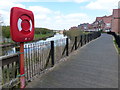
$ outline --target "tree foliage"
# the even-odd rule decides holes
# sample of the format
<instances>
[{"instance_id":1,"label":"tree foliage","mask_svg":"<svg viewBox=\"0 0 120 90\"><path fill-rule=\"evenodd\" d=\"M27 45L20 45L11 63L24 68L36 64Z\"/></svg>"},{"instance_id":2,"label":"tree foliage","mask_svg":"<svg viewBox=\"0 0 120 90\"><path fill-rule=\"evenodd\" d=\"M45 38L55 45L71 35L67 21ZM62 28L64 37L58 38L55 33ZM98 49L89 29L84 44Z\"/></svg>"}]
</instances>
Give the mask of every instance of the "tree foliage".
<instances>
[{"instance_id":1,"label":"tree foliage","mask_svg":"<svg viewBox=\"0 0 120 90\"><path fill-rule=\"evenodd\" d=\"M46 28L35 28L35 34L43 34L52 33L53 31Z\"/></svg>"},{"instance_id":2,"label":"tree foliage","mask_svg":"<svg viewBox=\"0 0 120 90\"><path fill-rule=\"evenodd\" d=\"M76 29L74 30L70 30L66 31L64 30L63 34L64 34L71 37L79 36L83 33L80 29Z\"/></svg>"},{"instance_id":3,"label":"tree foliage","mask_svg":"<svg viewBox=\"0 0 120 90\"><path fill-rule=\"evenodd\" d=\"M0 25L4 24L3 23L3 18L1 14L0 15Z\"/></svg>"},{"instance_id":4,"label":"tree foliage","mask_svg":"<svg viewBox=\"0 0 120 90\"><path fill-rule=\"evenodd\" d=\"M2 26L2 34L4 38L10 38L10 26Z\"/></svg>"}]
</instances>

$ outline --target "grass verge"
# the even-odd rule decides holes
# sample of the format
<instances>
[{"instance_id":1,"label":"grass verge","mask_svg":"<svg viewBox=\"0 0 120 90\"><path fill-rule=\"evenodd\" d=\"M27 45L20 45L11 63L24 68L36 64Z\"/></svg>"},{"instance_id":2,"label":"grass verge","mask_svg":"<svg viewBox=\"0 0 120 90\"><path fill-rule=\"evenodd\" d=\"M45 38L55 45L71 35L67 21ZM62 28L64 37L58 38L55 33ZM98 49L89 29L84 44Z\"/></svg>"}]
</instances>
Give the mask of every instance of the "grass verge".
<instances>
[{"instance_id":1,"label":"grass verge","mask_svg":"<svg viewBox=\"0 0 120 90\"><path fill-rule=\"evenodd\" d=\"M119 54L120 54L120 49L117 44L115 40L114 39L114 43L117 49Z\"/></svg>"},{"instance_id":2,"label":"grass verge","mask_svg":"<svg viewBox=\"0 0 120 90\"><path fill-rule=\"evenodd\" d=\"M49 33L45 34L35 34L34 36L34 40L38 39L47 38L54 35L54 33Z\"/></svg>"}]
</instances>

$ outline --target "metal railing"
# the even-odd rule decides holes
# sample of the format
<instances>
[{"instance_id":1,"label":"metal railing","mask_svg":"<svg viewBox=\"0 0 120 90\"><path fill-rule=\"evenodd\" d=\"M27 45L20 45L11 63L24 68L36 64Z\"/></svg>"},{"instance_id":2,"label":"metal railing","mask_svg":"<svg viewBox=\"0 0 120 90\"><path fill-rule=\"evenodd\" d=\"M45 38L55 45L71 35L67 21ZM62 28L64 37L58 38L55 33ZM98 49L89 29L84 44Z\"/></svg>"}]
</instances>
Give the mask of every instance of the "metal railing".
<instances>
[{"instance_id":1,"label":"metal railing","mask_svg":"<svg viewBox=\"0 0 120 90\"><path fill-rule=\"evenodd\" d=\"M76 50L89 42L94 39L98 38L101 34L100 32L93 32L91 33L78 36L80 37L75 37L72 39L64 38L59 40L43 42L42 43L36 42L30 43L25 45L24 49L25 65L25 75L26 83L30 81L36 76L41 74L41 72L45 70L54 66L54 64L58 63L63 57L69 56L69 52L70 53ZM19 84L19 54L15 54L15 55L8 57L5 56L4 58L2 57L0 61L2 62L2 74L3 76L2 81L2 85L4 86L9 85L6 87L13 87L10 85L13 85L14 86ZM12 81L16 81L18 83L16 84L11 84ZM5 84L8 83L10 84Z\"/></svg>"}]
</instances>

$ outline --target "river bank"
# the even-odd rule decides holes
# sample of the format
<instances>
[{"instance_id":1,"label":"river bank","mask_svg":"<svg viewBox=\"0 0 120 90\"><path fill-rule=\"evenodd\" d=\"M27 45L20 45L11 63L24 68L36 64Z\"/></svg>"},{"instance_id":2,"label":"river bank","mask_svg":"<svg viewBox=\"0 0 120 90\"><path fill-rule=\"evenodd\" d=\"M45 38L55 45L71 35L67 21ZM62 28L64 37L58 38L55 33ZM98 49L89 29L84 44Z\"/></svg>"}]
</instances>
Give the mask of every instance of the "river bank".
<instances>
[{"instance_id":1,"label":"river bank","mask_svg":"<svg viewBox=\"0 0 120 90\"><path fill-rule=\"evenodd\" d=\"M48 38L43 38L39 40L33 40L32 42L28 42L24 44L25 46L26 47L27 47L33 43L35 43L42 44L43 42L43 44L53 40L54 41L66 38L68 36L64 36L63 34L56 33L58 34L54 34L53 36L49 36ZM19 47L19 43L11 43L13 44L9 44L1 46L0 47L1 49L2 47L2 55L0 56L12 54L17 52L18 51L20 50L17 50L17 47Z\"/></svg>"},{"instance_id":2,"label":"river bank","mask_svg":"<svg viewBox=\"0 0 120 90\"><path fill-rule=\"evenodd\" d=\"M26 43L35 42L41 40L46 40L46 39L54 36L56 34L54 33L48 33L50 34L39 35L35 34L35 36L34 40L33 40L29 42ZM15 45L15 46L19 45L19 43L11 41L12 42L6 43L4 43L0 44L0 48L8 47L11 46Z\"/></svg>"}]
</instances>

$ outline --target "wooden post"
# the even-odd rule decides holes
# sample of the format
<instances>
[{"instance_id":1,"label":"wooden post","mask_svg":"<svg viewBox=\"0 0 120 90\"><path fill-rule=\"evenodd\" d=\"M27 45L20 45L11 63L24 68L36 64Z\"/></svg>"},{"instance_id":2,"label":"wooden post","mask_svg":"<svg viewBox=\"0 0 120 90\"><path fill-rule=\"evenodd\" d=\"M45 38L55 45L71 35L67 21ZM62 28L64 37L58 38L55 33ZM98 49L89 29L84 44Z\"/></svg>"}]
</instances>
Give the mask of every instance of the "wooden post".
<instances>
[{"instance_id":1,"label":"wooden post","mask_svg":"<svg viewBox=\"0 0 120 90\"><path fill-rule=\"evenodd\" d=\"M25 88L25 79L24 66L24 42L20 42L20 88Z\"/></svg>"},{"instance_id":2,"label":"wooden post","mask_svg":"<svg viewBox=\"0 0 120 90\"><path fill-rule=\"evenodd\" d=\"M87 42L89 42L89 33L87 36Z\"/></svg>"},{"instance_id":3,"label":"wooden post","mask_svg":"<svg viewBox=\"0 0 120 90\"><path fill-rule=\"evenodd\" d=\"M66 56L69 56L69 42L67 37L66 40Z\"/></svg>"},{"instance_id":4,"label":"wooden post","mask_svg":"<svg viewBox=\"0 0 120 90\"><path fill-rule=\"evenodd\" d=\"M51 41L51 62L53 68L54 65L54 41Z\"/></svg>"},{"instance_id":5,"label":"wooden post","mask_svg":"<svg viewBox=\"0 0 120 90\"><path fill-rule=\"evenodd\" d=\"M86 35L84 35L84 40L86 45Z\"/></svg>"},{"instance_id":6,"label":"wooden post","mask_svg":"<svg viewBox=\"0 0 120 90\"><path fill-rule=\"evenodd\" d=\"M75 37L75 50L77 50L77 37Z\"/></svg>"},{"instance_id":7,"label":"wooden post","mask_svg":"<svg viewBox=\"0 0 120 90\"><path fill-rule=\"evenodd\" d=\"M82 41L83 36L81 34L81 39L80 37L81 41L81 47L83 45L83 41L82 43L83 39Z\"/></svg>"}]
</instances>

